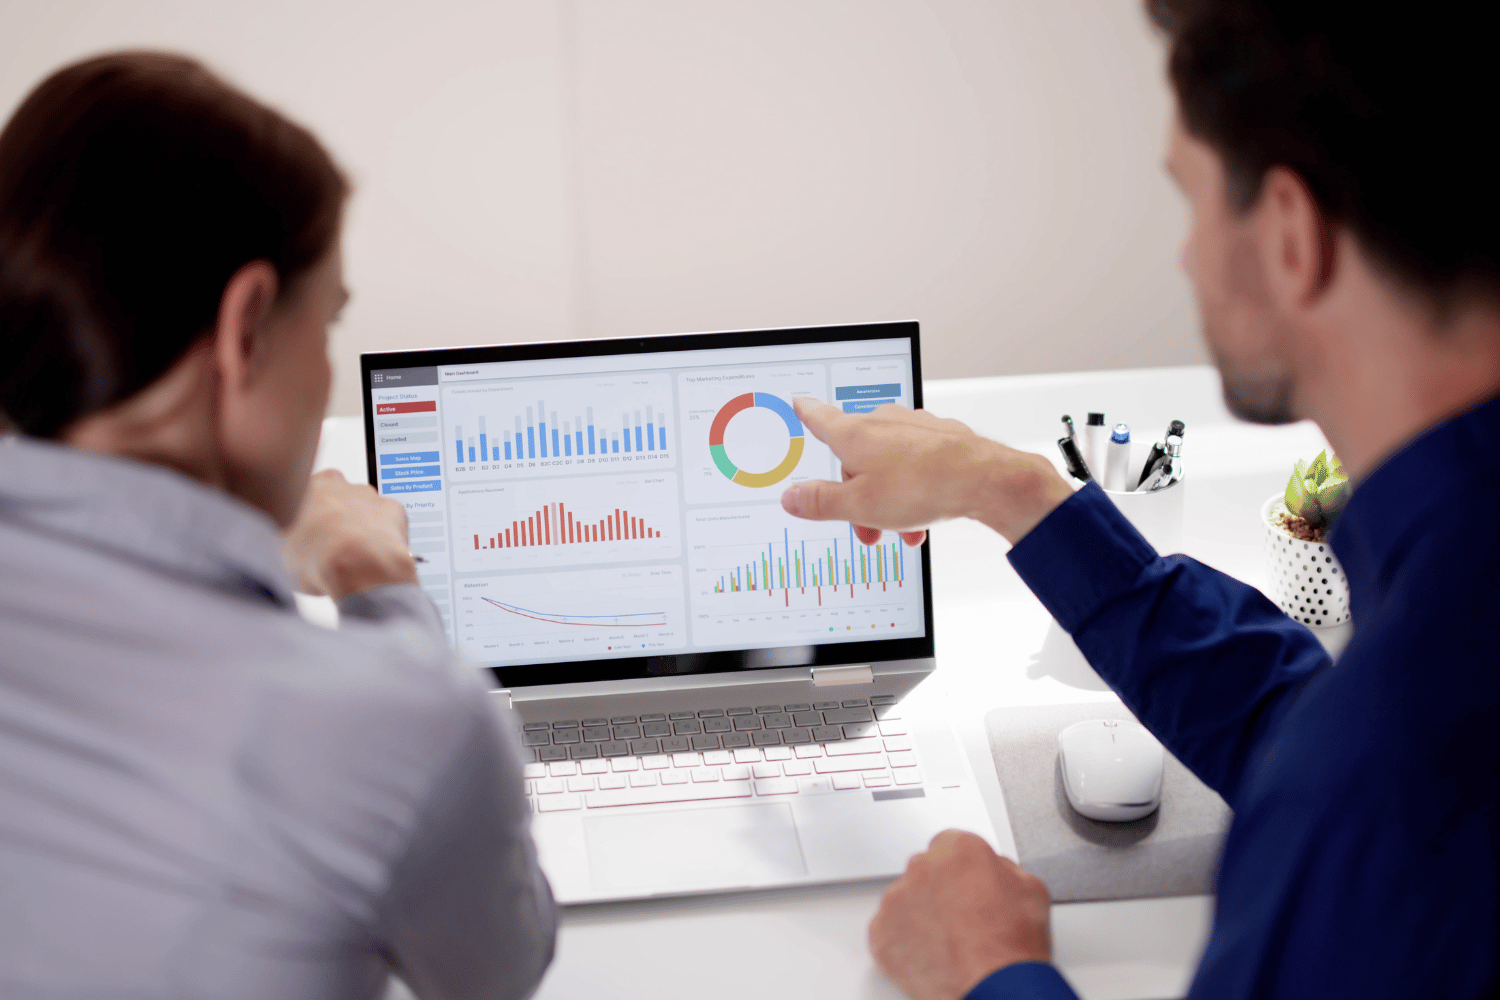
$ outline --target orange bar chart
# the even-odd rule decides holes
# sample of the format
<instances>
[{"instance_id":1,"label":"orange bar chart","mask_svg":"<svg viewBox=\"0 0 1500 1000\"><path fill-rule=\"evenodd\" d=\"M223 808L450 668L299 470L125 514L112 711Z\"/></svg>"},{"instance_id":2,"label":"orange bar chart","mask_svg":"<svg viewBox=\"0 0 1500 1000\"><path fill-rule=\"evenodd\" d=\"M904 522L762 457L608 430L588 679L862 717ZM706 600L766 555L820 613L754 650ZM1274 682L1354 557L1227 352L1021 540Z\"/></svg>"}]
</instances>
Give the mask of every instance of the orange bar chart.
<instances>
[{"instance_id":1,"label":"orange bar chart","mask_svg":"<svg viewBox=\"0 0 1500 1000\"><path fill-rule=\"evenodd\" d=\"M661 531L647 523L644 518L632 515L628 509L615 508L611 514L588 522L580 519L561 502L545 504L523 519L513 520L509 527L500 527L489 535L472 534L474 550L564 546L602 542L661 538Z\"/></svg>"}]
</instances>

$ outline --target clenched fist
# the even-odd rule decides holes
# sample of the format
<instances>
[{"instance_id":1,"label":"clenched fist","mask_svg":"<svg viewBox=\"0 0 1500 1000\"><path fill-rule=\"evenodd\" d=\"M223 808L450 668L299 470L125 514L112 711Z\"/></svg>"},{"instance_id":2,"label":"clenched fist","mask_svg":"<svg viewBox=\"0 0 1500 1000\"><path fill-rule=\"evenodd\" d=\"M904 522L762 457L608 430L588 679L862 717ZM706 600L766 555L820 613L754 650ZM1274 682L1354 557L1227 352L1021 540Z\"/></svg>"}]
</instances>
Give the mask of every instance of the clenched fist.
<instances>
[{"instance_id":1,"label":"clenched fist","mask_svg":"<svg viewBox=\"0 0 1500 1000\"><path fill-rule=\"evenodd\" d=\"M1040 879L993 851L979 836L951 829L934 838L927 851L912 858L905 873L885 892L880 909L869 928L870 947L878 965L914 1000L959 1000L995 970L1020 962L1051 961L1050 894Z\"/></svg>"}]
</instances>

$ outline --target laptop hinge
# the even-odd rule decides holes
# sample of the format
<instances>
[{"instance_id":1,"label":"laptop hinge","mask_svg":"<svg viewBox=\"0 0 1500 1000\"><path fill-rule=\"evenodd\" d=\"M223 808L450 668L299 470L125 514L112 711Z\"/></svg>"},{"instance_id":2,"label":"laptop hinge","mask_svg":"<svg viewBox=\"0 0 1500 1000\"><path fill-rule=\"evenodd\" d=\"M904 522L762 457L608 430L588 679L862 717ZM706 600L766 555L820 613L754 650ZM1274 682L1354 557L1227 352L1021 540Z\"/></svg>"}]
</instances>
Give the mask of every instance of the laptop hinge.
<instances>
[{"instance_id":1,"label":"laptop hinge","mask_svg":"<svg viewBox=\"0 0 1500 1000\"><path fill-rule=\"evenodd\" d=\"M811 667L811 679L814 686L819 687L867 684L872 684L874 679L872 669L869 665L855 665L857 666Z\"/></svg>"}]
</instances>

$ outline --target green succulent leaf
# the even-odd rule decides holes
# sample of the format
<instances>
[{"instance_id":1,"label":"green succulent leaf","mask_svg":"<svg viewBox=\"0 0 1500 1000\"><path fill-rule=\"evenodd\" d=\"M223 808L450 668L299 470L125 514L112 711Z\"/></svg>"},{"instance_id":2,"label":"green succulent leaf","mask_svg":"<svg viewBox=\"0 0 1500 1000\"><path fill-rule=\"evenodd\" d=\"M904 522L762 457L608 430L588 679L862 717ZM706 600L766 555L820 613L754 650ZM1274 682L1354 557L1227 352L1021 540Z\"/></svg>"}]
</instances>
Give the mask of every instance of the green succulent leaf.
<instances>
[{"instance_id":1,"label":"green succulent leaf","mask_svg":"<svg viewBox=\"0 0 1500 1000\"><path fill-rule=\"evenodd\" d=\"M1325 449L1310 464L1298 459L1286 489L1284 499L1289 513L1306 519L1313 526L1326 526L1336 519L1348 501L1352 490L1347 474L1336 455L1330 455Z\"/></svg>"}]
</instances>

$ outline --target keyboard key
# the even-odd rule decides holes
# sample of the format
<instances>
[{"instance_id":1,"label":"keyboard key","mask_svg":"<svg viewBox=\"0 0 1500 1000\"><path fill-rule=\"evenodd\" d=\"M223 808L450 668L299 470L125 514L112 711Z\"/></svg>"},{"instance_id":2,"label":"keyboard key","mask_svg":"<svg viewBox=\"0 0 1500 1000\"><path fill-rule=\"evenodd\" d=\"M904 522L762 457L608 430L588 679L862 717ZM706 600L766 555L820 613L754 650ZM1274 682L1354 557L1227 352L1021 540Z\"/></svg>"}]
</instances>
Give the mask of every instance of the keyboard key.
<instances>
[{"instance_id":1,"label":"keyboard key","mask_svg":"<svg viewBox=\"0 0 1500 1000\"><path fill-rule=\"evenodd\" d=\"M580 731L575 728L573 729L555 729L552 734L553 742L557 744L576 744L580 742L581 738Z\"/></svg>"},{"instance_id":2,"label":"keyboard key","mask_svg":"<svg viewBox=\"0 0 1500 1000\"><path fill-rule=\"evenodd\" d=\"M727 709L727 715L732 716L752 715L754 712L752 708L748 707L736 707Z\"/></svg>"},{"instance_id":3,"label":"keyboard key","mask_svg":"<svg viewBox=\"0 0 1500 1000\"><path fill-rule=\"evenodd\" d=\"M703 733L703 724L694 718L693 720L677 722L673 724L673 732L677 735L691 735Z\"/></svg>"},{"instance_id":4,"label":"keyboard key","mask_svg":"<svg viewBox=\"0 0 1500 1000\"><path fill-rule=\"evenodd\" d=\"M793 720L796 726L803 727L811 727L823 724L822 712L802 711L793 714Z\"/></svg>"},{"instance_id":5,"label":"keyboard key","mask_svg":"<svg viewBox=\"0 0 1500 1000\"><path fill-rule=\"evenodd\" d=\"M691 737L691 745L694 750L711 750L719 748L720 737L714 734L699 734Z\"/></svg>"},{"instance_id":6,"label":"keyboard key","mask_svg":"<svg viewBox=\"0 0 1500 1000\"><path fill-rule=\"evenodd\" d=\"M917 763L916 754L910 751L903 751L889 754L888 757L889 763L892 768L904 768L915 767Z\"/></svg>"},{"instance_id":7,"label":"keyboard key","mask_svg":"<svg viewBox=\"0 0 1500 1000\"><path fill-rule=\"evenodd\" d=\"M894 780L897 785L909 785L920 784L922 780L921 774L919 768L907 768L893 772Z\"/></svg>"},{"instance_id":8,"label":"keyboard key","mask_svg":"<svg viewBox=\"0 0 1500 1000\"><path fill-rule=\"evenodd\" d=\"M599 777L598 782L599 789L613 789L624 788L628 786L628 779L626 775L620 774L607 774Z\"/></svg>"},{"instance_id":9,"label":"keyboard key","mask_svg":"<svg viewBox=\"0 0 1500 1000\"><path fill-rule=\"evenodd\" d=\"M660 752L660 740L653 738L644 738L631 741L631 753L638 755L654 754Z\"/></svg>"},{"instance_id":10,"label":"keyboard key","mask_svg":"<svg viewBox=\"0 0 1500 1000\"><path fill-rule=\"evenodd\" d=\"M804 762L804 766L810 763L818 773L823 774L869 770L884 770L886 765L882 755L860 755L848 757L823 758L810 762Z\"/></svg>"},{"instance_id":11,"label":"keyboard key","mask_svg":"<svg viewBox=\"0 0 1500 1000\"><path fill-rule=\"evenodd\" d=\"M810 762L798 760L786 762L783 766L784 773L790 776L798 776L811 774L813 769Z\"/></svg>"},{"instance_id":12,"label":"keyboard key","mask_svg":"<svg viewBox=\"0 0 1500 1000\"><path fill-rule=\"evenodd\" d=\"M524 781L524 793L526 796L530 796L534 794L535 788L534 789L536 779L530 779Z\"/></svg>"},{"instance_id":13,"label":"keyboard key","mask_svg":"<svg viewBox=\"0 0 1500 1000\"><path fill-rule=\"evenodd\" d=\"M576 720L565 720L563 721L555 721L551 723L553 729L579 728L579 722Z\"/></svg>"},{"instance_id":14,"label":"keyboard key","mask_svg":"<svg viewBox=\"0 0 1500 1000\"><path fill-rule=\"evenodd\" d=\"M700 719L715 718L722 718L725 714L723 710L716 709L701 710L697 714Z\"/></svg>"},{"instance_id":15,"label":"keyboard key","mask_svg":"<svg viewBox=\"0 0 1500 1000\"><path fill-rule=\"evenodd\" d=\"M672 759L673 766L677 768L692 768L702 766L702 759L701 754L693 752L682 752L673 754Z\"/></svg>"},{"instance_id":16,"label":"keyboard key","mask_svg":"<svg viewBox=\"0 0 1500 1000\"><path fill-rule=\"evenodd\" d=\"M826 711L824 715L826 725L839 725L853 723L874 721L874 716L868 707L850 707Z\"/></svg>"},{"instance_id":17,"label":"keyboard key","mask_svg":"<svg viewBox=\"0 0 1500 1000\"><path fill-rule=\"evenodd\" d=\"M598 757L598 748L596 743L574 745L569 750L569 754L573 759L580 760Z\"/></svg>"},{"instance_id":18,"label":"keyboard key","mask_svg":"<svg viewBox=\"0 0 1500 1000\"><path fill-rule=\"evenodd\" d=\"M663 752L672 752L687 751L691 749L691 744L690 737L682 736L669 736L662 739L661 744L661 748Z\"/></svg>"},{"instance_id":19,"label":"keyboard key","mask_svg":"<svg viewBox=\"0 0 1500 1000\"><path fill-rule=\"evenodd\" d=\"M542 761L554 761L567 759L569 752L567 747L553 746L543 747L538 749L538 758Z\"/></svg>"},{"instance_id":20,"label":"keyboard key","mask_svg":"<svg viewBox=\"0 0 1500 1000\"><path fill-rule=\"evenodd\" d=\"M711 718L703 720L703 728L705 733L721 733L731 731L733 727L731 721L727 718L722 717L718 718Z\"/></svg>"},{"instance_id":21,"label":"keyboard key","mask_svg":"<svg viewBox=\"0 0 1500 1000\"><path fill-rule=\"evenodd\" d=\"M783 707L780 705L763 705L756 707L756 713L762 715L773 714L783 712Z\"/></svg>"},{"instance_id":22,"label":"keyboard key","mask_svg":"<svg viewBox=\"0 0 1500 1000\"><path fill-rule=\"evenodd\" d=\"M793 751L789 748L783 747L771 747L764 750L764 756L767 761L781 761L792 759L793 755Z\"/></svg>"},{"instance_id":23,"label":"keyboard key","mask_svg":"<svg viewBox=\"0 0 1500 1000\"><path fill-rule=\"evenodd\" d=\"M785 713L775 713L764 716L762 720L764 726L768 729L783 729L792 727L792 721L791 717Z\"/></svg>"},{"instance_id":24,"label":"keyboard key","mask_svg":"<svg viewBox=\"0 0 1500 1000\"><path fill-rule=\"evenodd\" d=\"M883 721L879 723L879 728L882 735L887 736L906 736L907 730L904 722L892 721Z\"/></svg>"},{"instance_id":25,"label":"keyboard key","mask_svg":"<svg viewBox=\"0 0 1500 1000\"><path fill-rule=\"evenodd\" d=\"M670 786L666 785L592 793L587 796L589 808L597 808L716 799L749 798L752 792L748 782L714 782Z\"/></svg>"},{"instance_id":26,"label":"keyboard key","mask_svg":"<svg viewBox=\"0 0 1500 1000\"><path fill-rule=\"evenodd\" d=\"M612 725L613 734L613 739L618 740L631 740L643 737L642 727L638 724L623 724L621 725Z\"/></svg>"},{"instance_id":27,"label":"keyboard key","mask_svg":"<svg viewBox=\"0 0 1500 1000\"><path fill-rule=\"evenodd\" d=\"M629 754L629 747L628 743L621 741L611 741L600 744L600 753L605 757L623 756Z\"/></svg>"},{"instance_id":28,"label":"keyboard key","mask_svg":"<svg viewBox=\"0 0 1500 1000\"><path fill-rule=\"evenodd\" d=\"M544 778L534 780L532 787L534 792L540 795L544 795L560 793L565 790L565 784L562 779L554 778Z\"/></svg>"},{"instance_id":29,"label":"keyboard key","mask_svg":"<svg viewBox=\"0 0 1500 1000\"><path fill-rule=\"evenodd\" d=\"M899 751L911 749L911 742L909 738L905 736L896 736L892 737L888 737L884 740L884 744L887 751Z\"/></svg>"},{"instance_id":30,"label":"keyboard key","mask_svg":"<svg viewBox=\"0 0 1500 1000\"><path fill-rule=\"evenodd\" d=\"M853 699L847 699L842 701L842 708L867 707L870 705L870 701L865 698L857 698Z\"/></svg>"},{"instance_id":31,"label":"keyboard key","mask_svg":"<svg viewBox=\"0 0 1500 1000\"><path fill-rule=\"evenodd\" d=\"M646 770L658 770L670 767L670 759L664 755L654 755L642 758L642 767Z\"/></svg>"},{"instance_id":32,"label":"keyboard key","mask_svg":"<svg viewBox=\"0 0 1500 1000\"><path fill-rule=\"evenodd\" d=\"M714 750L704 754L703 758L705 765L715 766L718 765L727 765L733 763L733 756L729 751L719 750Z\"/></svg>"},{"instance_id":33,"label":"keyboard key","mask_svg":"<svg viewBox=\"0 0 1500 1000\"><path fill-rule=\"evenodd\" d=\"M891 785L891 780L890 775L883 773L869 773L864 775L864 782L866 787L874 788L877 787L887 787Z\"/></svg>"},{"instance_id":34,"label":"keyboard key","mask_svg":"<svg viewBox=\"0 0 1500 1000\"><path fill-rule=\"evenodd\" d=\"M834 788L838 790L846 790L857 789L863 786L859 774L837 774L832 779Z\"/></svg>"},{"instance_id":35,"label":"keyboard key","mask_svg":"<svg viewBox=\"0 0 1500 1000\"><path fill-rule=\"evenodd\" d=\"M894 721L902 718L899 705L877 707L873 710L877 719Z\"/></svg>"},{"instance_id":36,"label":"keyboard key","mask_svg":"<svg viewBox=\"0 0 1500 1000\"><path fill-rule=\"evenodd\" d=\"M640 763L638 759L634 757L623 757L621 758L616 758L610 761L611 767L614 772L624 772L635 771L639 769Z\"/></svg>"},{"instance_id":37,"label":"keyboard key","mask_svg":"<svg viewBox=\"0 0 1500 1000\"><path fill-rule=\"evenodd\" d=\"M756 779L781 777L781 766L776 763L759 763L752 766L753 774Z\"/></svg>"},{"instance_id":38,"label":"keyboard key","mask_svg":"<svg viewBox=\"0 0 1500 1000\"><path fill-rule=\"evenodd\" d=\"M837 701L824 701L820 702L815 702L812 707L815 710L822 711L841 708L841 702Z\"/></svg>"},{"instance_id":39,"label":"keyboard key","mask_svg":"<svg viewBox=\"0 0 1500 1000\"><path fill-rule=\"evenodd\" d=\"M652 713L648 714L642 714L640 717L640 723L652 723L666 721L666 716L662 713Z\"/></svg>"},{"instance_id":40,"label":"keyboard key","mask_svg":"<svg viewBox=\"0 0 1500 1000\"><path fill-rule=\"evenodd\" d=\"M696 718L695 712L673 712L668 715L669 719L674 721L681 720L688 720Z\"/></svg>"},{"instance_id":41,"label":"keyboard key","mask_svg":"<svg viewBox=\"0 0 1500 1000\"><path fill-rule=\"evenodd\" d=\"M635 723L639 720L636 715L625 715L612 717L609 720L611 725L617 725Z\"/></svg>"},{"instance_id":42,"label":"keyboard key","mask_svg":"<svg viewBox=\"0 0 1500 1000\"><path fill-rule=\"evenodd\" d=\"M700 783L715 782L719 780L720 776L718 768L712 767L703 767L690 770L693 783Z\"/></svg>"},{"instance_id":43,"label":"keyboard key","mask_svg":"<svg viewBox=\"0 0 1500 1000\"><path fill-rule=\"evenodd\" d=\"M751 741L749 733L736 732L724 733L721 738L723 747L727 748L746 747L750 745Z\"/></svg>"},{"instance_id":44,"label":"keyboard key","mask_svg":"<svg viewBox=\"0 0 1500 1000\"><path fill-rule=\"evenodd\" d=\"M762 746L776 745L781 742L781 732L774 730L762 731L753 733L753 743L757 746Z\"/></svg>"},{"instance_id":45,"label":"keyboard key","mask_svg":"<svg viewBox=\"0 0 1500 1000\"><path fill-rule=\"evenodd\" d=\"M721 770L722 779L726 781L731 781L748 780L750 777L750 767L747 765L726 765Z\"/></svg>"},{"instance_id":46,"label":"keyboard key","mask_svg":"<svg viewBox=\"0 0 1500 1000\"><path fill-rule=\"evenodd\" d=\"M857 739L870 736L880 735L876 723L858 723L843 726L844 738L849 739Z\"/></svg>"},{"instance_id":47,"label":"keyboard key","mask_svg":"<svg viewBox=\"0 0 1500 1000\"><path fill-rule=\"evenodd\" d=\"M580 766L581 773L586 774L597 774L609 772L609 762L599 759L591 759L582 762Z\"/></svg>"},{"instance_id":48,"label":"keyboard key","mask_svg":"<svg viewBox=\"0 0 1500 1000\"><path fill-rule=\"evenodd\" d=\"M686 784L690 782L690 771L686 770L666 770L659 773L659 780L662 785L671 785Z\"/></svg>"},{"instance_id":49,"label":"keyboard key","mask_svg":"<svg viewBox=\"0 0 1500 1000\"><path fill-rule=\"evenodd\" d=\"M770 778L755 780L754 785L756 794L762 796L796 794L799 790L796 780L792 778ZM736 785L730 785L726 787L743 787Z\"/></svg>"},{"instance_id":50,"label":"keyboard key","mask_svg":"<svg viewBox=\"0 0 1500 1000\"><path fill-rule=\"evenodd\" d=\"M814 741L821 743L825 743L843 740L843 734L842 727L836 726L821 726L812 728L812 737Z\"/></svg>"},{"instance_id":51,"label":"keyboard key","mask_svg":"<svg viewBox=\"0 0 1500 1000\"><path fill-rule=\"evenodd\" d=\"M822 746L815 744L810 745L801 745L796 747L795 751L797 758L811 758L823 756L823 750Z\"/></svg>"},{"instance_id":52,"label":"keyboard key","mask_svg":"<svg viewBox=\"0 0 1500 1000\"><path fill-rule=\"evenodd\" d=\"M826 747L827 756L843 756L880 753L884 750L881 740L877 738L867 738L831 744Z\"/></svg>"},{"instance_id":53,"label":"keyboard key","mask_svg":"<svg viewBox=\"0 0 1500 1000\"><path fill-rule=\"evenodd\" d=\"M784 712L789 713L805 712L811 710L811 705L806 703L800 703L798 704L789 704L784 706Z\"/></svg>"},{"instance_id":54,"label":"keyboard key","mask_svg":"<svg viewBox=\"0 0 1500 1000\"><path fill-rule=\"evenodd\" d=\"M753 748L737 749L733 751L733 758L736 763L743 763L745 764L758 762L763 759L762 751L758 748Z\"/></svg>"},{"instance_id":55,"label":"keyboard key","mask_svg":"<svg viewBox=\"0 0 1500 1000\"><path fill-rule=\"evenodd\" d=\"M611 739L611 731L608 725L590 726L582 728L583 739L593 742L607 741Z\"/></svg>"},{"instance_id":56,"label":"keyboard key","mask_svg":"<svg viewBox=\"0 0 1500 1000\"><path fill-rule=\"evenodd\" d=\"M540 722L542 723L525 723L522 729L527 732L542 731L550 731L550 723Z\"/></svg>"},{"instance_id":57,"label":"keyboard key","mask_svg":"<svg viewBox=\"0 0 1500 1000\"><path fill-rule=\"evenodd\" d=\"M529 763L524 765L523 770L523 776L526 778L540 778L548 776L547 765L540 763Z\"/></svg>"},{"instance_id":58,"label":"keyboard key","mask_svg":"<svg viewBox=\"0 0 1500 1000\"><path fill-rule=\"evenodd\" d=\"M574 775L578 773L578 766L575 762L569 761L553 763L549 765L549 771L551 776L556 777L564 777Z\"/></svg>"},{"instance_id":59,"label":"keyboard key","mask_svg":"<svg viewBox=\"0 0 1500 1000\"><path fill-rule=\"evenodd\" d=\"M582 805L581 797L575 794L565 794L561 795L550 796L537 800L538 812L552 812L574 810L580 809Z\"/></svg>"},{"instance_id":60,"label":"keyboard key","mask_svg":"<svg viewBox=\"0 0 1500 1000\"><path fill-rule=\"evenodd\" d=\"M894 704L897 700L895 696L891 695L876 695L869 699L871 706L882 706Z\"/></svg>"},{"instance_id":61,"label":"keyboard key","mask_svg":"<svg viewBox=\"0 0 1500 1000\"><path fill-rule=\"evenodd\" d=\"M653 786L658 782L655 773L647 771L634 773L629 776L629 782L632 787L646 787Z\"/></svg>"},{"instance_id":62,"label":"keyboard key","mask_svg":"<svg viewBox=\"0 0 1500 1000\"><path fill-rule=\"evenodd\" d=\"M752 715L747 715L734 718L734 728L738 731L754 731L762 729L762 723L759 717Z\"/></svg>"},{"instance_id":63,"label":"keyboard key","mask_svg":"<svg viewBox=\"0 0 1500 1000\"><path fill-rule=\"evenodd\" d=\"M609 723L607 719L603 718L590 718L582 720L582 725L585 727L607 726Z\"/></svg>"},{"instance_id":64,"label":"keyboard key","mask_svg":"<svg viewBox=\"0 0 1500 1000\"><path fill-rule=\"evenodd\" d=\"M523 735L523 745L533 747L548 746L551 742L551 736L550 732L525 732Z\"/></svg>"},{"instance_id":65,"label":"keyboard key","mask_svg":"<svg viewBox=\"0 0 1500 1000\"><path fill-rule=\"evenodd\" d=\"M827 778L800 778L799 787L803 794L815 794L828 793L833 790L831 779Z\"/></svg>"},{"instance_id":66,"label":"keyboard key","mask_svg":"<svg viewBox=\"0 0 1500 1000\"><path fill-rule=\"evenodd\" d=\"M671 728L671 724L664 722L650 722L643 725L643 735L647 737L657 737L668 736L672 734Z\"/></svg>"},{"instance_id":67,"label":"keyboard key","mask_svg":"<svg viewBox=\"0 0 1500 1000\"><path fill-rule=\"evenodd\" d=\"M796 727L786 730L782 730L783 742L787 744L803 744L812 742L812 730L808 728Z\"/></svg>"},{"instance_id":68,"label":"keyboard key","mask_svg":"<svg viewBox=\"0 0 1500 1000\"><path fill-rule=\"evenodd\" d=\"M583 792L595 790L595 778L588 776L577 776L568 779L567 783L569 792Z\"/></svg>"}]
</instances>

